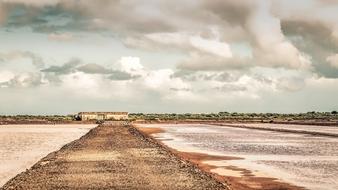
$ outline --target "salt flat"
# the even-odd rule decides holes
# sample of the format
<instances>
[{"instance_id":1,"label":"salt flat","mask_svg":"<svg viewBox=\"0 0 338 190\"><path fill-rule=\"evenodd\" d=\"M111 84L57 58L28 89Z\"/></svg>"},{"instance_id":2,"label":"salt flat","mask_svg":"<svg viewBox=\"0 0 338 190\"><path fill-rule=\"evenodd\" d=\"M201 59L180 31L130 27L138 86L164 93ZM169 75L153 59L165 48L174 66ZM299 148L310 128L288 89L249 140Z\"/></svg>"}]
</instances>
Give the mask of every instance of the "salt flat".
<instances>
[{"instance_id":1,"label":"salt flat","mask_svg":"<svg viewBox=\"0 0 338 190\"><path fill-rule=\"evenodd\" d=\"M162 129L164 132L152 135L168 146L177 150L185 152L194 152L212 155L237 157L243 159L223 160L212 161L208 160L204 162L215 167L212 171L221 175L233 177L245 177L242 171L249 170L252 175L260 177L272 177L284 182L309 189L318 190L334 190L338 189L337 177L338 175L338 138L295 133L285 133L273 131L266 131L254 129L229 127L212 125L199 125L179 124L169 125L164 124L162 125L144 125L141 127L154 127ZM270 127L291 128L305 130L335 132L335 128L320 126L293 126L275 125ZM236 171L231 169L236 167Z\"/></svg>"},{"instance_id":2,"label":"salt flat","mask_svg":"<svg viewBox=\"0 0 338 190\"><path fill-rule=\"evenodd\" d=\"M298 132L305 132L320 133L334 135L338 136L338 126L329 126L309 125L301 125L283 124L263 123L246 123L242 124L225 124L228 126L236 126L255 127L265 129L283 129L293 132L291 131Z\"/></svg>"},{"instance_id":3,"label":"salt flat","mask_svg":"<svg viewBox=\"0 0 338 190\"><path fill-rule=\"evenodd\" d=\"M79 138L89 131L92 128L96 127L98 125L76 124L70 125L0 125L0 186L17 174L29 168L35 163L50 152L58 150L65 144Z\"/></svg>"}]
</instances>

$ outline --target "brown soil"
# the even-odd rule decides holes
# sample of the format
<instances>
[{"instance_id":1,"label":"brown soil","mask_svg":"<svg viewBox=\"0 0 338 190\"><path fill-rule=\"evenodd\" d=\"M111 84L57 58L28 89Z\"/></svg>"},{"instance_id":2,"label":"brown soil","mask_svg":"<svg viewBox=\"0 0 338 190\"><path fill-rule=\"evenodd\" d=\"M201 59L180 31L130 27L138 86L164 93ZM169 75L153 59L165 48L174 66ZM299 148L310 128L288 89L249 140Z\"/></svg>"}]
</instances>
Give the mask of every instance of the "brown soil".
<instances>
[{"instance_id":1,"label":"brown soil","mask_svg":"<svg viewBox=\"0 0 338 190\"><path fill-rule=\"evenodd\" d=\"M304 188L281 182L277 181L275 178L259 177L254 176L250 170L245 169L232 166L216 167L218 166L210 165L203 162L206 161L229 160L239 159L243 158L220 156L214 156L206 154L183 152L175 151L178 156L193 163L203 170L209 173L212 173L211 170L217 168L223 168L228 170L239 171L242 175L241 177L225 176L219 175L214 173L214 177L219 181L227 184L229 189L240 190L303 190Z\"/></svg>"},{"instance_id":2,"label":"brown soil","mask_svg":"<svg viewBox=\"0 0 338 190\"><path fill-rule=\"evenodd\" d=\"M225 189L224 185L216 180L206 173L200 170L191 163L181 160L151 139L146 137L134 128L129 126L115 125L101 125L92 130L80 139L66 145L58 151L51 153L33 166L33 167L18 175L5 184L1 189L84 189L173 189Z\"/></svg>"},{"instance_id":3,"label":"brown soil","mask_svg":"<svg viewBox=\"0 0 338 190\"><path fill-rule=\"evenodd\" d=\"M153 134L160 133L164 132L164 130L159 128L151 127L146 127L148 128L144 128L140 129L143 130L141 131L149 135Z\"/></svg>"},{"instance_id":4,"label":"brown soil","mask_svg":"<svg viewBox=\"0 0 338 190\"><path fill-rule=\"evenodd\" d=\"M239 168L234 166L229 166L219 167L212 165L210 165L203 162L208 161L233 160L240 159L244 158L225 156L217 156L200 153L186 152L182 152L168 147L161 142L158 143L160 144L168 149L173 153L182 159L190 162L194 164L201 169L211 175L221 183L225 183L228 189L235 190L303 190L306 188L296 186L286 183L278 181L274 178L262 177L257 177L253 175L251 171L243 168ZM242 176L240 177L227 176L219 175L215 173L211 172L211 170L217 168L223 168L228 170L239 171ZM151 128L138 127L139 130L146 135L150 136L156 132L154 131L163 132L163 129L155 128ZM152 130L146 130L150 129Z\"/></svg>"}]
</instances>

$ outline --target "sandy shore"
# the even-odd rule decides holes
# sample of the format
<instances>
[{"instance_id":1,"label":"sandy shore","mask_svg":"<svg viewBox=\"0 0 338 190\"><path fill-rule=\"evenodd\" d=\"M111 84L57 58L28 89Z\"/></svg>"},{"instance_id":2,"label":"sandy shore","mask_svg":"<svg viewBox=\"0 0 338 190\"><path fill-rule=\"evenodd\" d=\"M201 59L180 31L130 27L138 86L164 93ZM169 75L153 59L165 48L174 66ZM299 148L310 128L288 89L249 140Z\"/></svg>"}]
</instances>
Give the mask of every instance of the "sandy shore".
<instances>
[{"instance_id":1,"label":"sandy shore","mask_svg":"<svg viewBox=\"0 0 338 190\"><path fill-rule=\"evenodd\" d=\"M37 163L30 169L18 175L5 184L1 189L214 189L226 189L224 185L190 163L180 159L150 138L146 137L134 128L129 126L114 125L101 125L88 133L80 139L66 145L58 151L51 153Z\"/></svg>"},{"instance_id":2,"label":"sandy shore","mask_svg":"<svg viewBox=\"0 0 338 190\"><path fill-rule=\"evenodd\" d=\"M217 167L214 165L207 163L211 161L234 160L239 160L244 159L239 157L221 156L216 156L202 153L190 152L185 152L170 148L165 145L159 141L161 145L168 148L172 152L179 157L184 160L186 160L196 165L196 166L214 176L214 178L221 182L226 184L229 189L238 190L274 190L278 189L289 190L304 190L303 187L294 186L294 185L278 181L277 179L269 177L257 177L249 170L232 166ZM153 134L160 133L164 131L164 129L153 127L144 127L138 126L137 128L144 134L149 136ZM221 172L214 172L215 169ZM218 173L222 173L223 171L223 175L219 175ZM238 173L238 176L234 175L234 174Z\"/></svg>"}]
</instances>

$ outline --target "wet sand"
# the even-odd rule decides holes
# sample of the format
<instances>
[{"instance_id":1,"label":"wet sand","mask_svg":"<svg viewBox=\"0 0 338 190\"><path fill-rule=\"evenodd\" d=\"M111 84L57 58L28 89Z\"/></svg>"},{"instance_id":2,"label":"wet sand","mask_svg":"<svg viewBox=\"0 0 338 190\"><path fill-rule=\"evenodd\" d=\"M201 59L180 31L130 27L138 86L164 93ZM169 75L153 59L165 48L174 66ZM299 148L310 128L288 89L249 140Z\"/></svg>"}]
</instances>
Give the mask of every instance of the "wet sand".
<instances>
[{"instance_id":1,"label":"wet sand","mask_svg":"<svg viewBox=\"0 0 338 190\"><path fill-rule=\"evenodd\" d=\"M338 140L331 137L320 137L298 134L283 133L270 131L263 131L251 129L238 129L229 127L202 125L150 125L151 128L158 128L166 132L152 135L167 146L179 152L184 152L181 156L186 158L197 164L202 168L210 172L216 173L220 179L226 180L233 189L301 189L305 187L309 189L337 189L338 185L336 181L338 162L338 149L337 151ZM201 153L204 155L196 159L196 153ZM143 125L140 129L147 128L147 125ZM228 160L229 156L236 158ZM193 152L192 160L190 152ZM212 158L213 154L217 158ZM224 160L220 159L224 155ZM207 158L204 154L208 154Z\"/></svg>"},{"instance_id":2,"label":"wet sand","mask_svg":"<svg viewBox=\"0 0 338 190\"><path fill-rule=\"evenodd\" d=\"M3 189L152 189L156 190L167 189L208 189L212 190L223 189L227 189L224 185L213 178L190 163L182 160L152 139L145 136L133 127L129 126L115 125L100 125L79 139L62 147L60 150L50 154L38 162L30 169L18 175L4 185Z\"/></svg>"},{"instance_id":3,"label":"wet sand","mask_svg":"<svg viewBox=\"0 0 338 190\"><path fill-rule=\"evenodd\" d=\"M78 124L74 125L0 125L0 186L17 174L31 167L32 165L51 152L60 149L64 145L82 136L97 125L87 125Z\"/></svg>"}]
</instances>

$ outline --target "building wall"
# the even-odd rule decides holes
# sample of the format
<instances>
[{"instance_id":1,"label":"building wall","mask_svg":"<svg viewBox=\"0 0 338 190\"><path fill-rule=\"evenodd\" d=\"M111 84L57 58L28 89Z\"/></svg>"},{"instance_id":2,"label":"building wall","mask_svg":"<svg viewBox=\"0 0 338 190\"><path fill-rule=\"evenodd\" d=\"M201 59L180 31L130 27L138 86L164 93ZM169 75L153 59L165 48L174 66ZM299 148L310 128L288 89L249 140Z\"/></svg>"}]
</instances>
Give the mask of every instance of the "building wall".
<instances>
[{"instance_id":1,"label":"building wall","mask_svg":"<svg viewBox=\"0 0 338 190\"><path fill-rule=\"evenodd\" d=\"M128 119L128 114L120 114L104 113L79 113L81 120L103 120L101 119L108 120L124 120Z\"/></svg>"},{"instance_id":2,"label":"building wall","mask_svg":"<svg viewBox=\"0 0 338 190\"><path fill-rule=\"evenodd\" d=\"M128 115L119 115L111 114L107 114L106 117L106 119L111 120L121 120L128 119Z\"/></svg>"},{"instance_id":3,"label":"building wall","mask_svg":"<svg viewBox=\"0 0 338 190\"><path fill-rule=\"evenodd\" d=\"M82 114L80 116L82 121L83 120L96 120L97 119L97 115L95 114Z\"/></svg>"}]
</instances>

